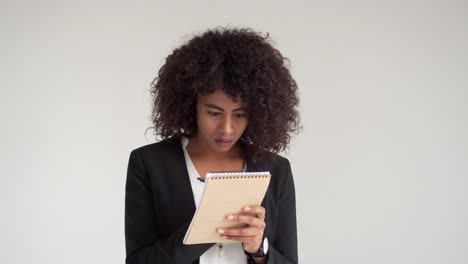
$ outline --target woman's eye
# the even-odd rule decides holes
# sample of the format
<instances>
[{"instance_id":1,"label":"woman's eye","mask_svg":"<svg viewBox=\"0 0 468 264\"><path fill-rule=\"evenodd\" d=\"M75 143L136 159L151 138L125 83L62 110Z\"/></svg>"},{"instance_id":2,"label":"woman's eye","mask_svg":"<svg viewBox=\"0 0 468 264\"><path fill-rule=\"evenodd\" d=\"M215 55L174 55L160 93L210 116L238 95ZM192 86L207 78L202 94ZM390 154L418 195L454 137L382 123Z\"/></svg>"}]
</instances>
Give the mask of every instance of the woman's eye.
<instances>
[{"instance_id":1,"label":"woman's eye","mask_svg":"<svg viewBox=\"0 0 468 264\"><path fill-rule=\"evenodd\" d=\"M238 113L234 115L238 118L243 118L247 116L248 115L241 113L243 114Z\"/></svg>"},{"instance_id":2,"label":"woman's eye","mask_svg":"<svg viewBox=\"0 0 468 264\"><path fill-rule=\"evenodd\" d=\"M221 114L218 112L212 112L208 111L208 114L212 116L218 116Z\"/></svg>"}]
</instances>

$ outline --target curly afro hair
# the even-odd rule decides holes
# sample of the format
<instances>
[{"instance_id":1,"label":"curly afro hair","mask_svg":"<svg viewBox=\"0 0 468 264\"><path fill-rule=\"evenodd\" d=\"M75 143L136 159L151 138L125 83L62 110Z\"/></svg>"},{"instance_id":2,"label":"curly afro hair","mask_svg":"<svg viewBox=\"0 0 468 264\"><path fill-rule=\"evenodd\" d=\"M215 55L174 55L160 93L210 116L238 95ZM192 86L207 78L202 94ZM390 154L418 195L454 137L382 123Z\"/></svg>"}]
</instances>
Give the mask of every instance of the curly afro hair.
<instances>
[{"instance_id":1,"label":"curly afro hair","mask_svg":"<svg viewBox=\"0 0 468 264\"><path fill-rule=\"evenodd\" d=\"M241 143L247 155L255 162L259 159L271 156L286 149L293 133L298 133L300 129L299 115L297 109L299 102L297 94L297 85L285 63L287 59L276 49L270 43L269 35L264 36L248 28L215 28L194 37L184 44L173 51L166 59L157 76L151 84L151 94L153 98L152 118L154 134L164 139L183 136L190 137L197 132L196 113L196 105L197 95L206 95L212 93L217 89L222 89L227 96L234 99L239 96L243 101L249 121L248 127L241 138Z\"/></svg>"}]
</instances>

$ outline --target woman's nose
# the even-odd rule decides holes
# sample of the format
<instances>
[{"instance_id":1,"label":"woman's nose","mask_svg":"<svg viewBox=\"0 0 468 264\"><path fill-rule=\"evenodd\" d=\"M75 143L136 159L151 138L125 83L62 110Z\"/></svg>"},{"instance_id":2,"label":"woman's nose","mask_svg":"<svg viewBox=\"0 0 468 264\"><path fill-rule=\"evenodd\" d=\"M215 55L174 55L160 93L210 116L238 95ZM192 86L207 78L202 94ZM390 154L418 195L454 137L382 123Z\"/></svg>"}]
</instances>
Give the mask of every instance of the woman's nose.
<instances>
[{"instance_id":1,"label":"woman's nose","mask_svg":"<svg viewBox=\"0 0 468 264\"><path fill-rule=\"evenodd\" d=\"M231 117L230 116L226 116L221 120L220 129L223 134L230 134L234 131L233 126L233 121Z\"/></svg>"}]
</instances>

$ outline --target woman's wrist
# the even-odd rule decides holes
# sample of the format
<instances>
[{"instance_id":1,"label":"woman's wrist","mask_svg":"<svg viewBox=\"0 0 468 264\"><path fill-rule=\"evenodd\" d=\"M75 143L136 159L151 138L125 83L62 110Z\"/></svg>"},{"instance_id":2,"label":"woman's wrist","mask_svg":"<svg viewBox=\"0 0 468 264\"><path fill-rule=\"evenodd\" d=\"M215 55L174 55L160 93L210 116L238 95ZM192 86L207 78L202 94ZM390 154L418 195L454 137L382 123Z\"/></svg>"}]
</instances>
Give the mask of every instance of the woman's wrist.
<instances>
[{"instance_id":1,"label":"woman's wrist","mask_svg":"<svg viewBox=\"0 0 468 264\"><path fill-rule=\"evenodd\" d=\"M264 237L261 244L257 251L253 253L249 252L244 249L245 254L247 255L250 261L249 263L261 264L266 263L267 259L268 245L268 239L265 237Z\"/></svg>"}]
</instances>

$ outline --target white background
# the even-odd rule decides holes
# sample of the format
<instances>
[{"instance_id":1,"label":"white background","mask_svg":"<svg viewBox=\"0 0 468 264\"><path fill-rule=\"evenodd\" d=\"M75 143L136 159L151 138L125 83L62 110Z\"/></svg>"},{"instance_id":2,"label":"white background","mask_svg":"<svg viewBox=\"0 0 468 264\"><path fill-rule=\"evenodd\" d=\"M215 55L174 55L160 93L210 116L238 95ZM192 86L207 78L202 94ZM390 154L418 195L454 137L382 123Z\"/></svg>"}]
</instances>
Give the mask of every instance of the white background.
<instances>
[{"instance_id":1,"label":"white background","mask_svg":"<svg viewBox=\"0 0 468 264\"><path fill-rule=\"evenodd\" d=\"M426 263L468 263L468 139L468 5L466 1L306 1L302 2L248 1L90 1L2 1L0 7L0 113L1 119L0 142L0 263L124 263L124 188L129 154L132 149L154 142L152 131L144 132L151 125L149 85L167 54L194 34L216 26L248 26L271 35L278 49L291 60L291 70L300 87L303 133L293 139L291 148L285 155L290 158L296 183L300 262L327 264L350 263Z\"/></svg>"}]
</instances>

